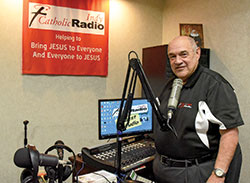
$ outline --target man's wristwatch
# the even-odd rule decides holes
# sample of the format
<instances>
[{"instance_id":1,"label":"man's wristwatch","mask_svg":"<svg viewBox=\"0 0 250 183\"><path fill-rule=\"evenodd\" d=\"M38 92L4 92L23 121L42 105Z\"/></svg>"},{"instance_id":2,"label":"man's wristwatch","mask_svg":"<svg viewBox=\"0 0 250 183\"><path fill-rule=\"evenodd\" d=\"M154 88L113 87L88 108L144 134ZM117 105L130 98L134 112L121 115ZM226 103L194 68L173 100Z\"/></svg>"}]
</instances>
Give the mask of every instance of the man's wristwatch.
<instances>
[{"instance_id":1,"label":"man's wristwatch","mask_svg":"<svg viewBox=\"0 0 250 183\"><path fill-rule=\"evenodd\" d=\"M224 172L225 171L219 168L214 168L214 172L216 176L222 178L226 176L226 173Z\"/></svg>"}]
</instances>

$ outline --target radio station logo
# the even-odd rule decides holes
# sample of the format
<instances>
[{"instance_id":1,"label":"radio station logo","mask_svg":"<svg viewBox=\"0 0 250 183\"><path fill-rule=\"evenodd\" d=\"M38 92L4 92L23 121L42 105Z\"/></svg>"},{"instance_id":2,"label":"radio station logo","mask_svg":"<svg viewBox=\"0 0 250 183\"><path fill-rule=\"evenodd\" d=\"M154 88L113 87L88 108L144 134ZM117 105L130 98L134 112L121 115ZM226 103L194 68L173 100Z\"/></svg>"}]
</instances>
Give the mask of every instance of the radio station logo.
<instances>
[{"instance_id":1,"label":"radio station logo","mask_svg":"<svg viewBox=\"0 0 250 183\"><path fill-rule=\"evenodd\" d=\"M33 3L29 2L29 28L49 30L62 31L72 32L101 35L104 35L105 29L105 13L103 12L92 11L79 9L69 8L37 3Z\"/></svg>"},{"instance_id":2,"label":"radio station logo","mask_svg":"<svg viewBox=\"0 0 250 183\"><path fill-rule=\"evenodd\" d=\"M148 111L148 105L146 104L138 104L140 105L135 105L131 107L131 114L138 114L147 113ZM119 112L119 108L115 108L114 110L113 108L112 117L117 116L118 116Z\"/></svg>"}]
</instances>

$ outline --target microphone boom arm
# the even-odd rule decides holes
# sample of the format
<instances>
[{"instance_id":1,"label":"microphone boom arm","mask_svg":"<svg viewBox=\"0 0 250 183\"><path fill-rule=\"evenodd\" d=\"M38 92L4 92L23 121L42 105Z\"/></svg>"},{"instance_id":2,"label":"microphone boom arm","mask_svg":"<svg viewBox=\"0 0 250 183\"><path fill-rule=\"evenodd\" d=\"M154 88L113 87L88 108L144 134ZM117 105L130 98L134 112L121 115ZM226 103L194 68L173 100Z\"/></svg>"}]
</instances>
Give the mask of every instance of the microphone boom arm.
<instances>
[{"instance_id":1,"label":"microphone boom arm","mask_svg":"<svg viewBox=\"0 0 250 183\"><path fill-rule=\"evenodd\" d=\"M136 79L138 75L140 80L142 87L147 99L150 103L155 114L157 118L162 131L164 131L171 130L177 137L177 134L175 128L171 126L170 122L170 118L165 117L161 111L160 110L159 104L147 79L137 55L136 52L132 51L128 54L135 53L137 57L138 58L134 58L130 59L129 57L129 63L126 77L121 101L117 121L117 162L117 174L121 179L121 146L122 140L121 136L123 131L125 131L129 122L132 104L133 99L136 85ZM130 73L133 68L133 72L131 77L130 78ZM124 105L126 93L127 93L127 96L125 105ZM128 84L130 80L129 89L128 88ZM127 123L125 127L125 122L127 119Z\"/></svg>"},{"instance_id":2,"label":"microphone boom arm","mask_svg":"<svg viewBox=\"0 0 250 183\"><path fill-rule=\"evenodd\" d=\"M170 119L168 117L164 116L160 109L160 105L156 99L156 98L150 85L142 67L140 60L138 58L134 58L129 60L129 64L134 70L137 74L138 75L142 85L143 90L148 101L150 102L154 112L157 118L162 131L171 130L177 137L177 133L174 127L169 123Z\"/></svg>"}]
</instances>

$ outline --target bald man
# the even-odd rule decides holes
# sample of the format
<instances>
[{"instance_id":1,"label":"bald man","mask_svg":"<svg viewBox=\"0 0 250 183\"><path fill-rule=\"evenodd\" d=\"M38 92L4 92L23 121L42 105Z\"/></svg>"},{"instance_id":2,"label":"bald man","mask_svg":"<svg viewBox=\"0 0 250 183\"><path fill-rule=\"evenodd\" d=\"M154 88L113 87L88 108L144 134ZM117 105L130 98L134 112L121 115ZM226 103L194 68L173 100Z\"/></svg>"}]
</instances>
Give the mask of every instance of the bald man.
<instances>
[{"instance_id":1,"label":"bald man","mask_svg":"<svg viewBox=\"0 0 250 183\"><path fill-rule=\"evenodd\" d=\"M157 153L153 164L153 168L156 181L160 183L237 183L239 179L242 157L240 147L238 141L238 127L244 124L240 112L236 96L233 87L219 74L198 64L201 51L192 38L185 36L180 36L173 39L168 46L168 55L172 71L175 76L168 81L159 97L161 104L161 111L167 111L168 100L172 89L173 79L178 78L182 79L183 83L178 106L170 122L177 132L177 137L170 131L161 131L158 122L155 131L155 142Z\"/></svg>"}]
</instances>

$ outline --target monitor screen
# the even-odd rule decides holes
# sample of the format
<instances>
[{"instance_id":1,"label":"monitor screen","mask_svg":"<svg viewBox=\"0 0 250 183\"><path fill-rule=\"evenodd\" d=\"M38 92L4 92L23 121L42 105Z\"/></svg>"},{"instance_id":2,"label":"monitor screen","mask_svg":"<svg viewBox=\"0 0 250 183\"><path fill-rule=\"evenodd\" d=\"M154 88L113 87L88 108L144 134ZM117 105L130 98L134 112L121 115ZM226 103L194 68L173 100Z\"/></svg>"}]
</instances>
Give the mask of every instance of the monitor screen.
<instances>
[{"instance_id":1,"label":"monitor screen","mask_svg":"<svg viewBox=\"0 0 250 183\"><path fill-rule=\"evenodd\" d=\"M152 133L153 131L153 124L152 109L151 105L147 100L147 99L140 98L137 98L133 99L131 111L130 120L125 131L123 131L121 136L126 136L139 135L147 133ZM117 136L117 130L116 125L120 107L121 99L100 99L98 102L98 110L99 114L98 118L99 128L98 127L99 133L99 139L106 139L113 138ZM125 126L127 122L126 120L125 124ZM125 100L124 105L126 102Z\"/></svg>"}]
</instances>

